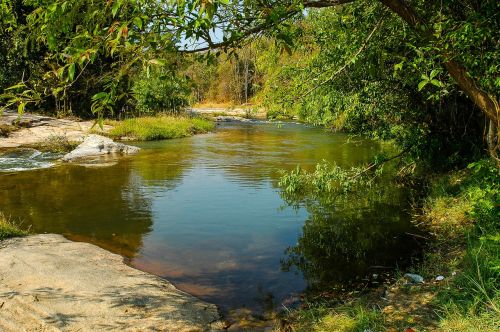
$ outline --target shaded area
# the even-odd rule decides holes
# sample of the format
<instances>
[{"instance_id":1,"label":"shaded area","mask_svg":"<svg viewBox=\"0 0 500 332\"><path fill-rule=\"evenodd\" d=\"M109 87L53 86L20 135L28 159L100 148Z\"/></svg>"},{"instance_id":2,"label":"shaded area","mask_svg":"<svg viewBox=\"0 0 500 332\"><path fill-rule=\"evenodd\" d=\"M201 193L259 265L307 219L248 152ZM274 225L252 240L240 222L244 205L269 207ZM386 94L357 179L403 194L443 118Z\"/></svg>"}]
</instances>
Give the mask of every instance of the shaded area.
<instances>
[{"instance_id":1,"label":"shaded area","mask_svg":"<svg viewBox=\"0 0 500 332\"><path fill-rule=\"evenodd\" d=\"M423 242L416 227L410 222L410 217L406 209L410 209L409 200L405 191L387 190L378 187L368 189L360 196L349 195L340 199L335 206L324 206L318 202L307 202L307 209L310 214L304 225L302 233L296 245L287 249L288 257L282 260L283 269L290 270L293 266L303 272L310 290L324 289L349 290L374 283L376 285L399 268L403 268L409 264L413 258L417 258L422 249Z\"/></svg>"}]
</instances>

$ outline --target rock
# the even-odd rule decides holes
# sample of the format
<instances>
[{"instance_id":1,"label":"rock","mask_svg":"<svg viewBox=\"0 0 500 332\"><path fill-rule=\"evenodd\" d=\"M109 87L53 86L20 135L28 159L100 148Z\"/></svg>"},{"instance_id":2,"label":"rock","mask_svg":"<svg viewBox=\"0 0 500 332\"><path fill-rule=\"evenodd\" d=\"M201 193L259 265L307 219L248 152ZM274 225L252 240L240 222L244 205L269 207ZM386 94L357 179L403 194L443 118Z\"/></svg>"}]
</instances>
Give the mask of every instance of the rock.
<instances>
[{"instance_id":1,"label":"rock","mask_svg":"<svg viewBox=\"0 0 500 332\"><path fill-rule=\"evenodd\" d=\"M445 279L445 277L440 275L438 276L437 276L435 280L437 281L441 281Z\"/></svg>"},{"instance_id":2,"label":"rock","mask_svg":"<svg viewBox=\"0 0 500 332\"><path fill-rule=\"evenodd\" d=\"M406 273L405 275L404 273L404 278L413 283L423 283L424 281L423 277L417 274Z\"/></svg>"},{"instance_id":3,"label":"rock","mask_svg":"<svg viewBox=\"0 0 500 332\"><path fill-rule=\"evenodd\" d=\"M119 143L115 142L109 138L102 136L93 134L88 136L78 147L69 153L65 155L62 159L64 161L70 162L75 160L82 159L89 157L102 156L113 154L130 154L137 153L140 149L140 148Z\"/></svg>"},{"instance_id":4,"label":"rock","mask_svg":"<svg viewBox=\"0 0 500 332\"><path fill-rule=\"evenodd\" d=\"M252 120L250 119L245 118L237 116L218 116L214 118L216 122L252 122Z\"/></svg>"},{"instance_id":5,"label":"rock","mask_svg":"<svg viewBox=\"0 0 500 332\"><path fill-rule=\"evenodd\" d=\"M60 235L50 234L43 234L0 241L0 331L182 331L223 331L225 324L221 320L217 307L179 290L166 280L138 270L126 265L122 257L90 244L70 241Z\"/></svg>"},{"instance_id":6,"label":"rock","mask_svg":"<svg viewBox=\"0 0 500 332\"><path fill-rule=\"evenodd\" d=\"M35 145L43 142L48 138L54 136L65 136L68 141L73 142L82 142L88 134L91 129L97 130L95 127L95 121L82 121L63 119L58 119L25 112L21 117L18 113L11 110L5 110L4 112L0 112L0 148L10 148ZM108 125L104 125L103 132L109 131L112 127Z\"/></svg>"}]
</instances>

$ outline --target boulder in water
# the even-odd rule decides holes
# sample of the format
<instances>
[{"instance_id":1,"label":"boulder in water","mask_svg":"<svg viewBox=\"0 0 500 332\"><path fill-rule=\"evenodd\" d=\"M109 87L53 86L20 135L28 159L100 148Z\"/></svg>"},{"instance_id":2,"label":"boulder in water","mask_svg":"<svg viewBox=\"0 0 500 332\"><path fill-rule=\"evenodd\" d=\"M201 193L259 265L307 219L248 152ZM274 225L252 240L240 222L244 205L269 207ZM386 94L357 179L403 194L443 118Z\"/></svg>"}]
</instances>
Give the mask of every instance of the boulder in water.
<instances>
[{"instance_id":1,"label":"boulder in water","mask_svg":"<svg viewBox=\"0 0 500 332\"><path fill-rule=\"evenodd\" d=\"M119 143L115 142L111 139L103 136L92 134L85 138L85 140L75 149L69 153L65 155L61 160L69 162L76 160L83 159L90 157L94 157L110 155L114 154L114 155L118 154L123 155L137 153L140 149L140 148Z\"/></svg>"}]
</instances>

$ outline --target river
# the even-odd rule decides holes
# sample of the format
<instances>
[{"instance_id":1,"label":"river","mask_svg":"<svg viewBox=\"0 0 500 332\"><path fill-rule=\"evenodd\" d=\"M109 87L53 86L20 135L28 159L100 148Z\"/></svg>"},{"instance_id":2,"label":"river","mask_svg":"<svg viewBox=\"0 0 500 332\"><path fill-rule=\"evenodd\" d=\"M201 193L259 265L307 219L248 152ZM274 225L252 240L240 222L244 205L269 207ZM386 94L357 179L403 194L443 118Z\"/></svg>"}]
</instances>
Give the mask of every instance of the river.
<instances>
[{"instance_id":1,"label":"river","mask_svg":"<svg viewBox=\"0 0 500 332\"><path fill-rule=\"evenodd\" d=\"M299 293L318 284L349 285L355 281L368 280L381 273L378 269L392 269L405 264L418 248L418 243L409 235L414 229L408 214L408 194L402 189L390 185L373 200L361 198L337 206L326 215L318 216L303 207L291 208L282 199L277 185L280 169L290 170L299 165L310 170L323 159L347 167L367 162L384 148L379 143L367 140L350 141L347 136L297 124L246 123L219 125L216 133L175 140L132 143L143 148L138 155L121 159L116 164L105 167L87 167L69 164L20 172L8 171L0 172L0 210L21 222L35 233L60 233L73 240L89 242L124 256L130 265L166 278L179 288L217 305L226 311L237 308L248 308L257 313L296 303Z\"/></svg>"}]
</instances>

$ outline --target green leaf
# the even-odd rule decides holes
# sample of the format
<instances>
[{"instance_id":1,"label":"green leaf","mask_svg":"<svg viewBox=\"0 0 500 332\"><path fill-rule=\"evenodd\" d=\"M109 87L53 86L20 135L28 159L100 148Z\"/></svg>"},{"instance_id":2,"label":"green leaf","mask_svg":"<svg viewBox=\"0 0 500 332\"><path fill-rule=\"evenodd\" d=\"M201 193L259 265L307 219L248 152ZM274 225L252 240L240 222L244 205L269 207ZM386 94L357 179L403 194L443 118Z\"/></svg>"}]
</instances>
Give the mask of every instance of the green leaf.
<instances>
[{"instance_id":1,"label":"green leaf","mask_svg":"<svg viewBox=\"0 0 500 332\"><path fill-rule=\"evenodd\" d=\"M423 81L421 81L418 85L418 91L420 91L427 85L429 81L425 80Z\"/></svg>"},{"instance_id":2,"label":"green leaf","mask_svg":"<svg viewBox=\"0 0 500 332\"><path fill-rule=\"evenodd\" d=\"M73 63L69 66L68 73L68 77L69 81L73 81L76 69L76 67L75 63Z\"/></svg>"},{"instance_id":3,"label":"green leaf","mask_svg":"<svg viewBox=\"0 0 500 332\"><path fill-rule=\"evenodd\" d=\"M442 84L439 80L433 79L429 82L432 84L438 87L441 87L442 85Z\"/></svg>"},{"instance_id":4,"label":"green leaf","mask_svg":"<svg viewBox=\"0 0 500 332\"><path fill-rule=\"evenodd\" d=\"M165 66L165 62L163 60L157 59L153 59L149 60L149 63L154 64L152 65Z\"/></svg>"},{"instance_id":5,"label":"green leaf","mask_svg":"<svg viewBox=\"0 0 500 332\"><path fill-rule=\"evenodd\" d=\"M25 108L26 104L25 102L21 102L18 106L18 114L21 115L24 113Z\"/></svg>"},{"instance_id":6,"label":"green leaf","mask_svg":"<svg viewBox=\"0 0 500 332\"><path fill-rule=\"evenodd\" d=\"M439 75L439 71L435 69L433 70L432 70L430 74L430 79L432 80L438 73Z\"/></svg>"},{"instance_id":7,"label":"green leaf","mask_svg":"<svg viewBox=\"0 0 500 332\"><path fill-rule=\"evenodd\" d=\"M20 84L17 84L13 86L6 88L5 91L10 90L16 89L24 87L25 87L27 86L23 83L18 83Z\"/></svg>"},{"instance_id":8,"label":"green leaf","mask_svg":"<svg viewBox=\"0 0 500 332\"><path fill-rule=\"evenodd\" d=\"M119 2L115 2L112 8L112 14L113 18L115 17L120 7L120 3Z\"/></svg>"},{"instance_id":9,"label":"green leaf","mask_svg":"<svg viewBox=\"0 0 500 332\"><path fill-rule=\"evenodd\" d=\"M143 23L141 18L139 17L135 17L133 20L134 24L140 29L142 29Z\"/></svg>"},{"instance_id":10,"label":"green leaf","mask_svg":"<svg viewBox=\"0 0 500 332\"><path fill-rule=\"evenodd\" d=\"M102 99L108 96L108 93L104 92L100 92L96 94L92 97L92 99L93 101Z\"/></svg>"}]
</instances>

